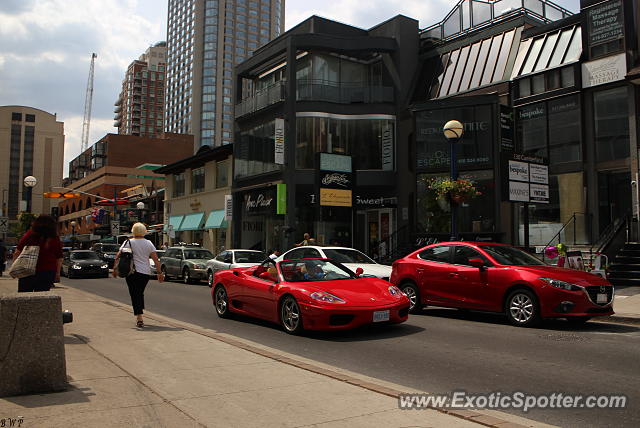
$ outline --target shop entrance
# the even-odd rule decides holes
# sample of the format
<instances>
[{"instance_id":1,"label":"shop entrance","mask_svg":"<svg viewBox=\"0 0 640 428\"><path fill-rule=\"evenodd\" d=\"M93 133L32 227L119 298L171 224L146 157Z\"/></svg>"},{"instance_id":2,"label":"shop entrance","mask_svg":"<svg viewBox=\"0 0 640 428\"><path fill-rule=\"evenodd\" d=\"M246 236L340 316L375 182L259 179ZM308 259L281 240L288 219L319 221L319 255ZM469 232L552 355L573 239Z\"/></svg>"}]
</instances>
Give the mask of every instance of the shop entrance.
<instances>
[{"instance_id":1,"label":"shop entrance","mask_svg":"<svg viewBox=\"0 0 640 428\"><path fill-rule=\"evenodd\" d=\"M359 223L358 227L362 232L363 236L362 248L368 255L376 259L384 257L391 251L389 239L395 230L395 208L383 208L364 211L360 211L357 216Z\"/></svg>"},{"instance_id":2,"label":"shop entrance","mask_svg":"<svg viewBox=\"0 0 640 428\"><path fill-rule=\"evenodd\" d=\"M616 219L631 213L632 207L632 199L631 176L629 171L600 171L598 174L598 203L599 225L599 233L601 233Z\"/></svg>"}]
</instances>

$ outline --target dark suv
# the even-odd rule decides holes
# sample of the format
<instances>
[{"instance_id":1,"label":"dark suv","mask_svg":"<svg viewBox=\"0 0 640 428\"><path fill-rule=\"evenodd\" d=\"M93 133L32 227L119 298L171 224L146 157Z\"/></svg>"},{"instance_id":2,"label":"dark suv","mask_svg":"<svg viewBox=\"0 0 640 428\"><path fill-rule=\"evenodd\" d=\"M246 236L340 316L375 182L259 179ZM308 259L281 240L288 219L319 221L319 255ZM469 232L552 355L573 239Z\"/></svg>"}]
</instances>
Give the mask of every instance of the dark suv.
<instances>
[{"instance_id":1,"label":"dark suv","mask_svg":"<svg viewBox=\"0 0 640 428\"><path fill-rule=\"evenodd\" d=\"M113 268L114 260L117 253L119 251L120 245L116 244L108 243L96 243L90 248L95 252L99 255L98 256L108 264L109 268Z\"/></svg>"},{"instance_id":2,"label":"dark suv","mask_svg":"<svg viewBox=\"0 0 640 428\"><path fill-rule=\"evenodd\" d=\"M185 283L197 282L207 279L206 261L213 258L213 254L209 250L198 247L190 246L180 246L178 247L170 247L160 259L161 269L164 274L165 278L173 277L181 279Z\"/></svg>"}]
</instances>

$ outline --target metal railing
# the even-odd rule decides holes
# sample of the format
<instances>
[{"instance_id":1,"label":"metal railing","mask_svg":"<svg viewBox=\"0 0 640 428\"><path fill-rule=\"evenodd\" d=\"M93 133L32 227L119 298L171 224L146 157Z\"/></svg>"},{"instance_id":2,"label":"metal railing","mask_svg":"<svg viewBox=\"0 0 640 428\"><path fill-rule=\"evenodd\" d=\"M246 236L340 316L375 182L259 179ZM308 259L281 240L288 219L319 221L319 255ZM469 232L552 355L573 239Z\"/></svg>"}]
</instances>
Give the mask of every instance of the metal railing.
<instances>
[{"instance_id":1,"label":"metal railing","mask_svg":"<svg viewBox=\"0 0 640 428\"><path fill-rule=\"evenodd\" d=\"M605 229L598 239L593 245L590 250L591 254L605 254L611 261L615 255L624 245L629 239L631 215L628 213L623 216L616 219Z\"/></svg>"},{"instance_id":2,"label":"metal railing","mask_svg":"<svg viewBox=\"0 0 640 428\"><path fill-rule=\"evenodd\" d=\"M393 87L383 86L369 86L360 84L328 81L320 79L306 79L304 80L298 80L296 87L297 91L296 96L296 101L321 101L338 103L342 104L361 103L385 103L394 101L394 94Z\"/></svg>"},{"instance_id":3,"label":"metal railing","mask_svg":"<svg viewBox=\"0 0 640 428\"><path fill-rule=\"evenodd\" d=\"M587 245L591 243L591 237L593 236L592 225L592 215L588 213L574 212L570 218L564 223L560 229L543 248L546 248L554 244L562 243L566 245ZM542 253L542 260L545 261L546 256L544 250Z\"/></svg>"},{"instance_id":4,"label":"metal railing","mask_svg":"<svg viewBox=\"0 0 640 428\"><path fill-rule=\"evenodd\" d=\"M285 85L286 81L280 81L255 93L254 95L243 100L235 106L235 117L237 118L260 110L264 108L285 100L286 87Z\"/></svg>"}]
</instances>

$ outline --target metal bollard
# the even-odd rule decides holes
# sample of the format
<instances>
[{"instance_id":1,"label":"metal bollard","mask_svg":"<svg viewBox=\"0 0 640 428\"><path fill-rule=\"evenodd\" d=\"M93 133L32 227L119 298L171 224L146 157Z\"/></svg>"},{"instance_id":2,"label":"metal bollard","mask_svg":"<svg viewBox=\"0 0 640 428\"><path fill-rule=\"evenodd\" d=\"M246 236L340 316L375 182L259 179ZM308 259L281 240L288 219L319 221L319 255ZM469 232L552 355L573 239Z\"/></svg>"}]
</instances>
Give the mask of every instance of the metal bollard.
<instances>
[{"instance_id":1,"label":"metal bollard","mask_svg":"<svg viewBox=\"0 0 640 428\"><path fill-rule=\"evenodd\" d=\"M62 313L62 318L63 324L69 323L73 322L73 313L67 310L64 310Z\"/></svg>"}]
</instances>

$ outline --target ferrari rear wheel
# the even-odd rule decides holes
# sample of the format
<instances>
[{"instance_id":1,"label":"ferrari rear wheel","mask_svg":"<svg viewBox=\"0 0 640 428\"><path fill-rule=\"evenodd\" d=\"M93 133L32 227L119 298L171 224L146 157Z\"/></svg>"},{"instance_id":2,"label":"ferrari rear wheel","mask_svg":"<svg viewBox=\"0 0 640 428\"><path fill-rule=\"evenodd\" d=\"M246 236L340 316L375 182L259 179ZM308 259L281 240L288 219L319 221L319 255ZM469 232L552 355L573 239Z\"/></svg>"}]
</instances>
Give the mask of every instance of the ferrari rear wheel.
<instances>
[{"instance_id":1,"label":"ferrari rear wheel","mask_svg":"<svg viewBox=\"0 0 640 428\"><path fill-rule=\"evenodd\" d=\"M229 318L231 315L229 308L228 296L227 295L226 290L223 285L219 285L215 287L214 296L214 304L216 311L217 315L221 318Z\"/></svg>"},{"instance_id":2,"label":"ferrari rear wheel","mask_svg":"<svg viewBox=\"0 0 640 428\"><path fill-rule=\"evenodd\" d=\"M400 288L402 292L406 295L410 302L409 312L412 314L416 314L421 312L422 306L420 302L420 298L419 291L416 285L412 282L408 282L401 284Z\"/></svg>"},{"instance_id":3,"label":"ferrari rear wheel","mask_svg":"<svg viewBox=\"0 0 640 428\"><path fill-rule=\"evenodd\" d=\"M290 334L300 334L303 329L302 320L298 303L292 296L286 296L282 302L280 308L280 320L285 331Z\"/></svg>"}]
</instances>

